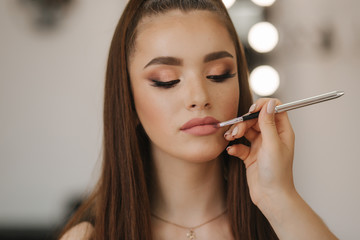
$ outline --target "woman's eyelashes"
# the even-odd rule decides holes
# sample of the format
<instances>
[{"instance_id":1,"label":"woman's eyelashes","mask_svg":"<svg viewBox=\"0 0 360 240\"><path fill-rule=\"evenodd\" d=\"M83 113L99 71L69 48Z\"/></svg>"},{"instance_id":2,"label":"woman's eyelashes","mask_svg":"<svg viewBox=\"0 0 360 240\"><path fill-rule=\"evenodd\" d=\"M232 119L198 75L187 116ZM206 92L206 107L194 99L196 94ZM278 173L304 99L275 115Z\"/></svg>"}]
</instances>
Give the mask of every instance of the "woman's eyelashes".
<instances>
[{"instance_id":1,"label":"woman's eyelashes","mask_svg":"<svg viewBox=\"0 0 360 240\"><path fill-rule=\"evenodd\" d=\"M179 79L168 81L161 81L153 79L150 79L152 83L152 86L157 87L168 89L173 87L181 81ZM230 73L229 72L219 75L209 75L205 77L208 79L209 79L214 82L222 82L230 78L232 78L237 74L235 73Z\"/></svg>"},{"instance_id":2,"label":"woman's eyelashes","mask_svg":"<svg viewBox=\"0 0 360 240\"><path fill-rule=\"evenodd\" d=\"M210 79L215 82L222 82L230 78L232 78L237 74L235 73L230 73L229 72L219 75L209 75L205 77L208 79Z\"/></svg>"},{"instance_id":3,"label":"woman's eyelashes","mask_svg":"<svg viewBox=\"0 0 360 240\"><path fill-rule=\"evenodd\" d=\"M176 84L180 82L180 80L179 79L168 81L160 81L152 79L151 78L152 84L152 86L156 87L167 88L165 89L170 88L171 88L175 86Z\"/></svg>"}]
</instances>

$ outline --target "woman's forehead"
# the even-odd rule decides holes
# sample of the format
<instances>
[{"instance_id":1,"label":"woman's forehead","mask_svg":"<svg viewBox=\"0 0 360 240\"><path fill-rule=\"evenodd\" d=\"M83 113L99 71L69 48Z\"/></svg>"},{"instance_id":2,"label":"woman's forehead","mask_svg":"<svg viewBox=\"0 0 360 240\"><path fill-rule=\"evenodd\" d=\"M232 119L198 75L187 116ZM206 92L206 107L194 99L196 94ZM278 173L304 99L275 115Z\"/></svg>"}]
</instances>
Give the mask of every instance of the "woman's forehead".
<instances>
[{"instance_id":1,"label":"woman's forehead","mask_svg":"<svg viewBox=\"0 0 360 240\"><path fill-rule=\"evenodd\" d=\"M135 52L145 54L155 51L159 54L166 55L181 54L189 50L193 51L194 54L202 50L206 52L226 50L235 53L235 49L234 44L227 29L219 18L215 13L208 11L200 11L182 12L178 10L174 10L166 13L144 18L140 24L136 35L135 46Z\"/></svg>"},{"instance_id":2,"label":"woman's forehead","mask_svg":"<svg viewBox=\"0 0 360 240\"><path fill-rule=\"evenodd\" d=\"M137 28L136 26L137 32L140 32L145 29L149 27L149 25L170 22L175 22L182 21L185 19L187 19L195 21L203 20L204 21L209 21L209 24L213 24L214 22L218 22L218 23L222 22L219 14L216 13L212 11L206 10L197 10L183 11L175 9L176 10L169 10L162 13L152 14L144 16L139 22ZM195 26L198 22L194 22Z\"/></svg>"}]
</instances>

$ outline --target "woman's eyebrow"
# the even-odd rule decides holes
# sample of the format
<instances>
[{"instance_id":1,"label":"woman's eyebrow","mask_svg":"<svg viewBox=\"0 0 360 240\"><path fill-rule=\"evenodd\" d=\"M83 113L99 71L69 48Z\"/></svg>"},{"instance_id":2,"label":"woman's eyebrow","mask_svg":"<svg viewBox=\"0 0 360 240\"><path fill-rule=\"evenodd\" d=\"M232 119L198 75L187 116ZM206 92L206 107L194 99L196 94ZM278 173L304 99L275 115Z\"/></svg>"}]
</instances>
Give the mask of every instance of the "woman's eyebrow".
<instances>
[{"instance_id":1,"label":"woman's eyebrow","mask_svg":"<svg viewBox=\"0 0 360 240\"><path fill-rule=\"evenodd\" d=\"M233 58L233 54L232 56L229 52L225 51L218 51L220 52L216 52L210 53L205 56L203 61L206 63L212 61L222 58L224 58L228 57Z\"/></svg>"},{"instance_id":2,"label":"woman's eyebrow","mask_svg":"<svg viewBox=\"0 0 360 240\"><path fill-rule=\"evenodd\" d=\"M153 59L148 63L146 64L144 68L145 68L151 65L170 65L179 66L183 65L183 61L181 59L173 57L169 57L165 56L163 57L157 57Z\"/></svg>"},{"instance_id":3,"label":"woman's eyebrow","mask_svg":"<svg viewBox=\"0 0 360 240\"><path fill-rule=\"evenodd\" d=\"M160 56L162 57L157 57L153 59L148 63L145 65L144 69L151 65L165 65L182 66L183 64L183 60L179 58L167 56ZM228 57L233 58L233 55L226 51L218 51L220 52L215 52L205 55L204 60L203 60L205 63L219 59Z\"/></svg>"}]
</instances>

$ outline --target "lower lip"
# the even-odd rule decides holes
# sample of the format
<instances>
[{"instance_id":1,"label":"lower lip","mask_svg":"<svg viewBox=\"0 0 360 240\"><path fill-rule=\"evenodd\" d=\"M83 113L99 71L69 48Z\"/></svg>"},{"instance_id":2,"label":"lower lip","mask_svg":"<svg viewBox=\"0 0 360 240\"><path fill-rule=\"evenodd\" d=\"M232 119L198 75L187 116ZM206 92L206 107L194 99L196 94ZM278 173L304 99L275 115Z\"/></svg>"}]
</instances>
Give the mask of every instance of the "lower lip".
<instances>
[{"instance_id":1,"label":"lower lip","mask_svg":"<svg viewBox=\"0 0 360 240\"><path fill-rule=\"evenodd\" d=\"M215 125L201 125L197 126L194 126L194 127L182 130L182 131L193 135L200 136L210 135L214 133L219 129L214 126Z\"/></svg>"}]
</instances>

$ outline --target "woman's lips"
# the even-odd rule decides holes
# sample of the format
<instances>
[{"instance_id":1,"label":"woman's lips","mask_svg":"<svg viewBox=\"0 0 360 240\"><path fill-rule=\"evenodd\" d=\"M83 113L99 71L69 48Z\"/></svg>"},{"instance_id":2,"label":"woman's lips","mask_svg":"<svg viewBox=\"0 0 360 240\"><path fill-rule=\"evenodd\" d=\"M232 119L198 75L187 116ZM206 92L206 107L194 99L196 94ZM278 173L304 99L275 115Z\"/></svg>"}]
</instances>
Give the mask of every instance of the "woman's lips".
<instances>
[{"instance_id":1,"label":"woman's lips","mask_svg":"<svg viewBox=\"0 0 360 240\"><path fill-rule=\"evenodd\" d=\"M196 118L192 119L184 124L180 129L180 130L190 134L199 136L208 135L215 133L218 129L217 127L216 129L216 124L220 122L216 119L212 117L206 117L204 118Z\"/></svg>"}]
</instances>

